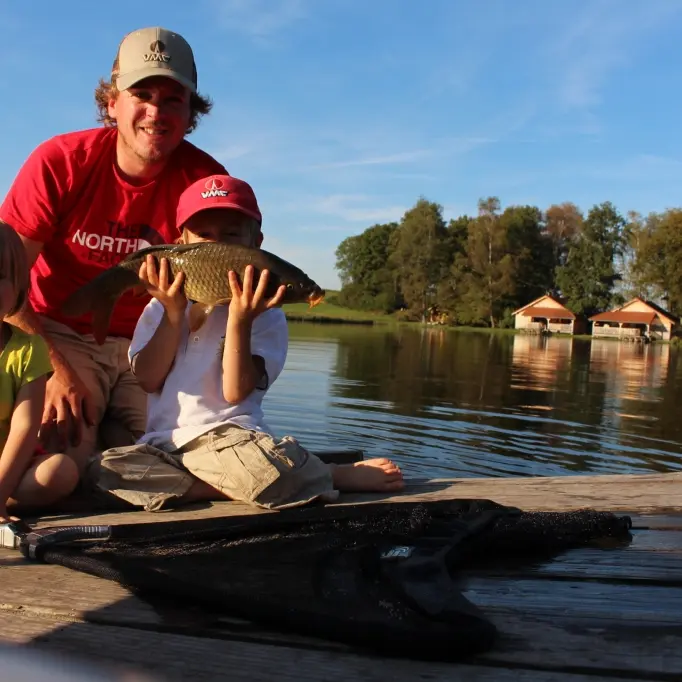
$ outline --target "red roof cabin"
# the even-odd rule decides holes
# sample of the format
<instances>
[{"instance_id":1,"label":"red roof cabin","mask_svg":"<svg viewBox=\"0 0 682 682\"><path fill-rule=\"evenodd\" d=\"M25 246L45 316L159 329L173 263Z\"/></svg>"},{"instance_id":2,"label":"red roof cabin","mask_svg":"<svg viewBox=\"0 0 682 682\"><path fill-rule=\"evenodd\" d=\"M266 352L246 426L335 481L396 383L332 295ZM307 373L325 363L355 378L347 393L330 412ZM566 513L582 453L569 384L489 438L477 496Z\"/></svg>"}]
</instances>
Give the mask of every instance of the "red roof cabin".
<instances>
[{"instance_id":1,"label":"red roof cabin","mask_svg":"<svg viewBox=\"0 0 682 682\"><path fill-rule=\"evenodd\" d=\"M539 333L554 333L573 334L582 333L584 329L584 322L558 300L546 294L513 312L516 329Z\"/></svg>"},{"instance_id":2,"label":"red roof cabin","mask_svg":"<svg viewBox=\"0 0 682 682\"><path fill-rule=\"evenodd\" d=\"M629 340L670 340L676 328L679 324L679 318L653 303L637 297L631 300L620 307L613 310L597 314L589 318L592 323L592 336L617 338Z\"/></svg>"}]
</instances>

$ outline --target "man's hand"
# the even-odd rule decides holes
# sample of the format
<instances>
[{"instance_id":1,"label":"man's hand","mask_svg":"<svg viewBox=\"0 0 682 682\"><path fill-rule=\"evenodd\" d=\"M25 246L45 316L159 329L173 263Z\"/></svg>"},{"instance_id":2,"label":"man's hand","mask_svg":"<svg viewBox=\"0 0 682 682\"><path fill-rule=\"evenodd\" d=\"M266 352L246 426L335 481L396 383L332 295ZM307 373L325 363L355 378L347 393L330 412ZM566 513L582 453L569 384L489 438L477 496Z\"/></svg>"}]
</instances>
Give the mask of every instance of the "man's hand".
<instances>
[{"instance_id":1,"label":"man's hand","mask_svg":"<svg viewBox=\"0 0 682 682\"><path fill-rule=\"evenodd\" d=\"M48 381L46 387L45 403L40 431L40 441L46 449L61 451L69 445L76 447L81 443L84 422L89 426L95 425L95 412L91 393L75 371L68 363L64 362L55 366L55 371Z\"/></svg>"},{"instance_id":2,"label":"man's hand","mask_svg":"<svg viewBox=\"0 0 682 682\"><path fill-rule=\"evenodd\" d=\"M184 280L184 273L180 272L172 279L170 267L167 258L161 258L158 273L154 256L150 254L142 264L138 273L148 292L162 304L170 321L175 324L182 320L187 306L187 301L182 287Z\"/></svg>"},{"instance_id":3,"label":"man's hand","mask_svg":"<svg viewBox=\"0 0 682 682\"><path fill-rule=\"evenodd\" d=\"M240 287L236 273L232 271L228 271L228 279L232 294L232 298L229 308L229 319L231 323L244 322L251 322L259 315L266 310L280 305L286 292L286 287L281 285L273 297L268 300L265 296L269 275L268 270L262 270L255 292L253 290L253 277L254 269L252 265L248 265L245 269L243 287Z\"/></svg>"}]
</instances>

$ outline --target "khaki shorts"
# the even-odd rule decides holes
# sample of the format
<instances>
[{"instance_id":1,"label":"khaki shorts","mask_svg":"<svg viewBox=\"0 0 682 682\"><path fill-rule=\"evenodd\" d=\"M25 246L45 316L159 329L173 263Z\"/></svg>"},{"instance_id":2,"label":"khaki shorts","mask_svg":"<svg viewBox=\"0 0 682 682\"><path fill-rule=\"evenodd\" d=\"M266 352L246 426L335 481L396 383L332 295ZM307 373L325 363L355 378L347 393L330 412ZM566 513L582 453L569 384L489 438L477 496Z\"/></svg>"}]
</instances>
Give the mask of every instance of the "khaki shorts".
<instances>
[{"instance_id":1,"label":"khaki shorts","mask_svg":"<svg viewBox=\"0 0 682 682\"><path fill-rule=\"evenodd\" d=\"M91 335L80 335L69 327L44 316L39 316L45 331L91 392L95 415L95 426L89 427L83 422L81 444L68 447L63 451L74 460L82 473L92 455L99 450L135 443L144 434L146 425L147 397L131 371L127 355L130 341L124 338L108 337L100 347ZM46 451L55 452L57 448L47 443Z\"/></svg>"},{"instance_id":2,"label":"khaki shorts","mask_svg":"<svg viewBox=\"0 0 682 682\"><path fill-rule=\"evenodd\" d=\"M316 501L335 501L339 494L333 487L330 466L309 452L289 435L277 441L269 434L246 429L232 424L225 424L197 438L178 450L167 452L147 444L116 448L105 451L89 476L95 488L114 495L148 511L159 511L170 501L184 496L197 479L207 483L228 498L268 509L281 509L303 505Z\"/></svg>"}]
</instances>

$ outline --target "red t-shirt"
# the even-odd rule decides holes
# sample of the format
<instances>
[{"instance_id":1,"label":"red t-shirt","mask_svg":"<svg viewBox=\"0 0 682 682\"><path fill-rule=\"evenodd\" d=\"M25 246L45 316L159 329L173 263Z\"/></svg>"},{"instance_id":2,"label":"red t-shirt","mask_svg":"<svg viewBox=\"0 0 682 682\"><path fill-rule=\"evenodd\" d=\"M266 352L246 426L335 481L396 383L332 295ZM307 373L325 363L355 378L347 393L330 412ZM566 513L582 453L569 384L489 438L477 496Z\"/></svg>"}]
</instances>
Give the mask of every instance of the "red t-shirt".
<instances>
[{"instance_id":1,"label":"red t-shirt","mask_svg":"<svg viewBox=\"0 0 682 682\"><path fill-rule=\"evenodd\" d=\"M227 171L214 159L184 139L161 174L143 186L133 186L122 178L115 163L117 129L103 127L56 136L39 145L21 168L0 209L0 218L27 238L44 244L31 273L30 302L37 313L66 324L82 335L91 332L90 315L74 319L61 316L60 306L69 294L132 252L150 245L173 242L180 236L175 221L178 199L185 188L202 177ZM138 318L149 299L147 295L135 297L129 291L119 300L112 317L108 335L131 338Z\"/></svg>"}]
</instances>

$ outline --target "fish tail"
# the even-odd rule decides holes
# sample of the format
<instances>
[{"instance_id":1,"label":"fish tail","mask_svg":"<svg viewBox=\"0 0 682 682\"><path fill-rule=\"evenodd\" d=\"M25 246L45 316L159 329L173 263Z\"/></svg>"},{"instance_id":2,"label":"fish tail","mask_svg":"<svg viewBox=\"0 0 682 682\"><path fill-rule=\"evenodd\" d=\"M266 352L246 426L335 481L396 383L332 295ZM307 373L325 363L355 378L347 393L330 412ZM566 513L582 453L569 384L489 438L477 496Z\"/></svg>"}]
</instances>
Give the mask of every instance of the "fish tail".
<instances>
[{"instance_id":1,"label":"fish tail","mask_svg":"<svg viewBox=\"0 0 682 682\"><path fill-rule=\"evenodd\" d=\"M94 309L92 317L92 332L97 344L102 345L106 339L114 307L118 299L113 297L109 297L105 299L100 299L96 308Z\"/></svg>"},{"instance_id":2,"label":"fish tail","mask_svg":"<svg viewBox=\"0 0 682 682\"><path fill-rule=\"evenodd\" d=\"M93 328L96 322L101 330L103 326L108 328L111 313L116 302L125 291L132 289L140 284L140 280L136 272L130 269L115 267L102 273L67 297L61 308L63 314L68 317L78 317L93 311Z\"/></svg>"}]
</instances>

